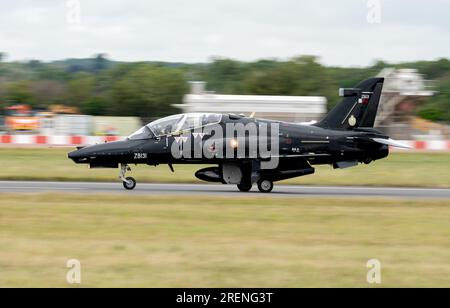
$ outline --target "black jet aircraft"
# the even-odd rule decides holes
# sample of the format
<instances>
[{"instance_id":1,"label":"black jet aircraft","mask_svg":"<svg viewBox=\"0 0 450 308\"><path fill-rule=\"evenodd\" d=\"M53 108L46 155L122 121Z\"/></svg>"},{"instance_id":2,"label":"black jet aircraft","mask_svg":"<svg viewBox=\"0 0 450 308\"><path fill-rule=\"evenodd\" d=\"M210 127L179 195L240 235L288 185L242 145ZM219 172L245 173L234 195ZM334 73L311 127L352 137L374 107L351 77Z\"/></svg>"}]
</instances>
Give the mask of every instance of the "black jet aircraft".
<instances>
[{"instance_id":1,"label":"black jet aircraft","mask_svg":"<svg viewBox=\"0 0 450 308\"><path fill-rule=\"evenodd\" d=\"M67 156L78 164L86 164L93 168L120 168L120 177L126 190L133 190L136 185L136 179L126 176L126 172L131 170L130 165L144 164L152 166L167 164L173 172L176 164L204 164L216 166L199 170L195 176L204 181L236 185L240 191L247 192L256 184L261 192L267 193L272 191L274 182L312 174L315 172L314 165L331 165L336 169L356 166L360 163L368 164L374 161L385 158L389 155L389 147L407 147L393 140L374 128L375 121L384 82L384 78L371 78L360 83L353 88L340 89L341 102L320 122L310 125L282 122L230 114L180 114L161 119L146 125L123 141L100 144L79 148ZM257 146L265 148L264 155L257 149L251 149L251 142L265 140ZM244 134L229 129L230 126L244 128ZM263 165L270 165L268 161L276 161L268 168ZM251 134L252 125L257 128Z\"/></svg>"}]
</instances>

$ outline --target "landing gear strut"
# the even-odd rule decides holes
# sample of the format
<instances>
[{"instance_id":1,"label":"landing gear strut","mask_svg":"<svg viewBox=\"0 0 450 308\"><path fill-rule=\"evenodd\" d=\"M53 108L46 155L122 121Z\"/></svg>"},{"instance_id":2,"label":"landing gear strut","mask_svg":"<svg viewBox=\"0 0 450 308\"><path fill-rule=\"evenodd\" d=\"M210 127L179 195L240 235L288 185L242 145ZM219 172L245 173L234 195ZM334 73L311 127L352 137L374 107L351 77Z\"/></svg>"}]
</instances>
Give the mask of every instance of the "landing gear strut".
<instances>
[{"instance_id":1,"label":"landing gear strut","mask_svg":"<svg viewBox=\"0 0 450 308\"><path fill-rule=\"evenodd\" d=\"M136 186L137 182L136 181L133 177L125 177L127 171L131 171L131 168L126 164L122 164L120 173L119 178L122 180L124 188L127 190L133 190Z\"/></svg>"}]
</instances>

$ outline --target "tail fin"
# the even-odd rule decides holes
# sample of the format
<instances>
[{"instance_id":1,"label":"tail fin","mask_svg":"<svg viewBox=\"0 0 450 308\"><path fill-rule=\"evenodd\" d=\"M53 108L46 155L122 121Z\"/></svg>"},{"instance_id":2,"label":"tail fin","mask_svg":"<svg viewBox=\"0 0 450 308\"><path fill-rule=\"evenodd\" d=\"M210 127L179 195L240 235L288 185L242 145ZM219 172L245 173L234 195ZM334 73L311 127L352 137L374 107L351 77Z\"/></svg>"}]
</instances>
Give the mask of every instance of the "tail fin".
<instances>
[{"instance_id":1,"label":"tail fin","mask_svg":"<svg viewBox=\"0 0 450 308\"><path fill-rule=\"evenodd\" d=\"M372 78L359 83L355 88L347 89L340 89L340 95L345 98L320 122L316 124L316 126L329 129L350 130L360 127L373 127L375 123L375 119L377 114L384 82L384 78Z\"/></svg>"}]
</instances>

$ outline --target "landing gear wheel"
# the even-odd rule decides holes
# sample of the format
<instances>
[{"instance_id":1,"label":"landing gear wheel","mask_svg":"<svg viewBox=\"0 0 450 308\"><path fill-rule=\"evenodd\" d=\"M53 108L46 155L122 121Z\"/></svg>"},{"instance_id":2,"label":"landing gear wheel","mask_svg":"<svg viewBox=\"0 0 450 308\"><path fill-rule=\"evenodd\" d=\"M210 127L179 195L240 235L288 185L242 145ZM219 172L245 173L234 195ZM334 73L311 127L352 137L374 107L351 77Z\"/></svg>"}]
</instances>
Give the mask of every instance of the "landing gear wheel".
<instances>
[{"instance_id":1,"label":"landing gear wheel","mask_svg":"<svg viewBox=\"0 0 450 308\"><path fill-rule=\"evenodd\" d=\"M136 181L133 177L128 177L127 176L126 181L123 181L123 185L126 190L133 190L136 186L137 182Z\"/></svg>"},{"instance_id":2,"label":"landing gear wheel","mask_svg":"<svg viewBox=\"0 0 450 308\"><path fill-rule=\"evenodd\" d=\"M121 164L119 179L121 179L123 183L124 188L127 190L133 190L136 186L137 182L136 181L133 177L126 177L125 179L125 175L127 171L131 171L130 167L126 164Z\"/></svg>"},{"instance_id":3,"label":"landing gear wheel","mask_svg":"<svg viewBox=\"0 0 450 308\"><path fill-rule=\"evenodd\" d=\"M364 164L368 165L372 163L373 159L372 161L372 158L367 158L363 161L364 163Z\"/></svg>"},{"instance_id":4,"label":"landing gear wheel","mask_svg":"<svg viewBox=\"0 0 450 308\"><path fill-rule=\"evenodd\" d=\"M242 192L249 192L252 188L252 184L242 183L237 185L238 189Z\"/></svg>"},{"instance_id":5,"label":"landing gear wheel","mask_svg":"<svg viewBox=\"0 0 450 308\"><path fill-rule=\"evenodd\" d=\"M265 193L270 193L273 189L274 185L272 181L268 180L262 180L258 181L258 188L260 192Z\"/></svg>"}]
</instances>

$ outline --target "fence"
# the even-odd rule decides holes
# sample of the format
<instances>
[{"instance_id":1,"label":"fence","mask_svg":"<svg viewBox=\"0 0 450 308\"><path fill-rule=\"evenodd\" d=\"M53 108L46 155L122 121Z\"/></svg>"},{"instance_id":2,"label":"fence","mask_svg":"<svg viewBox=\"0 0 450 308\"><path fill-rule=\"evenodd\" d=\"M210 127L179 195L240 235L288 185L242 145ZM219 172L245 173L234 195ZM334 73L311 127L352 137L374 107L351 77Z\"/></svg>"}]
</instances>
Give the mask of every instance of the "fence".
<instances>
[{"instance_id":1,"label":"fence","mask_svg":"<svg viewBox=\"0 0 450 308\"><path fill-rule=\"evenodd\" d=\"M23 146L50 147L62 147L79 146L109 142L117 141L122 139L125 137L111 136L49 136L27 135L2 135L0 138L0 145L9 146L15 146L19 147Z\"/></svg>"}]
</instances>

